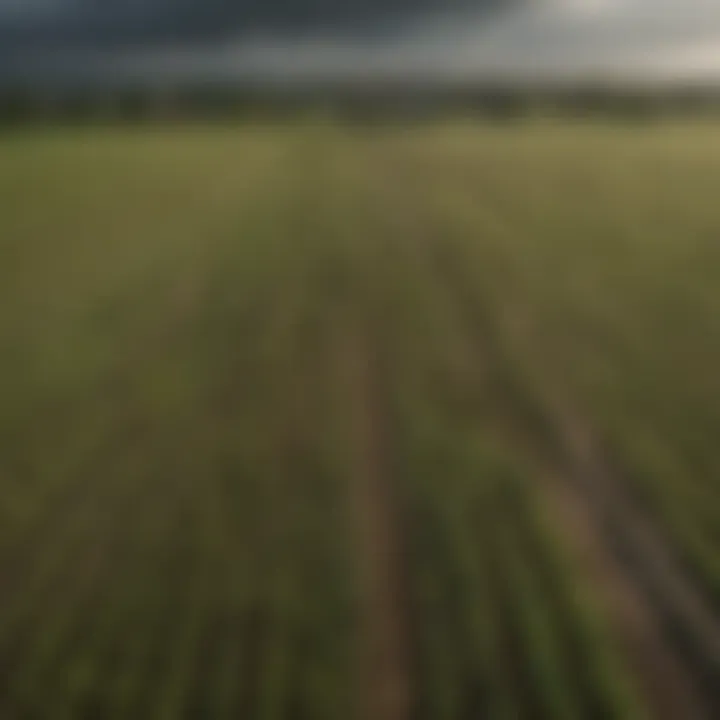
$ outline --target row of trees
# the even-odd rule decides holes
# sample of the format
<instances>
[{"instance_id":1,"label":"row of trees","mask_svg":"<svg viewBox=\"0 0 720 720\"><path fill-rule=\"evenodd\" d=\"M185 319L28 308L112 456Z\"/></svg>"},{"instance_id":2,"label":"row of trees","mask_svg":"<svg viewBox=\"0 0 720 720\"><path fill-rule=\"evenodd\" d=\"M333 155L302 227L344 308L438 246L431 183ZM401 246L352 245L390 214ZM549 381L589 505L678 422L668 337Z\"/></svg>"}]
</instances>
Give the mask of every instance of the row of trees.
<instances>
[{"instance_id":1,"label":"row of trees","mask_svg":"<svg viewBox=\"0 0 720 720\"><path fill-rule=\"evenodd\" d=\"M590 86L561 88L505 86L394 86L375 83L360 85L290 85L283 87L204 86L175 88L147 88L137 87L28 90L21 88L0 89L0 124L11 125L32 122L111 122L167 121L194 119L292 119L305 114L321 113L342 119L370 122L377 120L412 120L461 114L508 120L546 114L651 119L669 115L715 114L720 112L720 88L627 88Z\"/></svg>"}]
</instances>

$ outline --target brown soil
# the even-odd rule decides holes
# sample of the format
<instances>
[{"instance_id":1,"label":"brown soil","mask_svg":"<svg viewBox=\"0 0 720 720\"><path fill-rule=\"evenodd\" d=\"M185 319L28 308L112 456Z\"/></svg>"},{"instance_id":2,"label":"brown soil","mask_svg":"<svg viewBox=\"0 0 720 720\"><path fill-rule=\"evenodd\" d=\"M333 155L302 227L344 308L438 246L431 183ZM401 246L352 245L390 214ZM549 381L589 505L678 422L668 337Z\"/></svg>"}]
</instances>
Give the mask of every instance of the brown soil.
<instances>
[{"instance_id":1,"label":"brown soil","mask_svg":"<svg viewBox=\"0 0 720 720\"><path fill-rule=\"evenodd\" d=\"M558 412L558 424L572 482L568 484L566 494L573 494L577 505L584 505L589 526L593 524L598 540L602 539L608 556L614 551L616 565L623 559L625 577L632 581L637 595L646 597L646 615L652 615L654 623L666 637L667 656L672 646L676 659L665 663L667 669L675 667L674 680L665 672L655 679L656 691L667 704L683 695L689 704L683 712L665 712L664 717L707 717L716 715L718 701L717 674L720 663L720 623L696 584L676 559L676 555L662 531L644 509L635 504L621 481L608 469L587 428L571 414ZM624 628L628 640L640 641L637 630L643 625L638 616L634 635L631 627ZM655 654L661 650L650 646L644 654L654 661L649 665L657 667L659 662ZM622 596L622 588L615 583L610 586L612 594Z\"/></svg>"},{"instance_id":2,"label":"brown soil","mask_svg":"<svg viewBox=\"0 0 720 720\"><path fill-rule=\"evenodd\" d=\"M365 720L404 720L410 717L411 700L410 655L404 590L402 552L397 519L397 505L390 472L384 427L383 399L379 391L376 363L370 343L361 333L348 333L342 344L342 372L350 441L348 464L350 475L350 494L351 508L355 521L359 568L362 585L361 594L361 717Z\"/></svg>"},{"instance_id":3,"label":"brown soil","mask_svg":"<svg viewBox=\"0 0 720 720\"><path fill-rule=\"evenodd\" d=\"M686 648L680 649L675 638L670 636L665 601L672 607L681 626L702 644L707 658L720 657L714 654L717 621L701 601L693 586L672 563L670 551L664 547L663 538L640 513L633 512L620 484L606 472L591 451L589 438L581 436L576 425L574 430L546 393L519 399L510 357L496 328L486 328L487 317L458 266L459 259L436 247L429 247L440 281L454 292L459 313L464 317L478 366L491 368L487 391L494 408L503 408L496 414L490 432L511 449L521 447L525 455L535 459L537 467L554 467L546 484L548 507L575 551L577 564L597 594L652 719L711 718L707 693L701 694L696 669L689 664ZM559 453L548 453L547 439L534 436L535 423L524 415L531 410L556 436ZM612 524L604 514L608 508L612 515ZM652 575L652 586L644 580Z\"/></svg>"},{"instance_id":4,"label":"brown soil","mask_svg":"<svg viewBox=\"0 0 720 720\"><path fill-rule=\"evenodd\" d=\"M604 610L611 629L651 717L658 720L696 719L707 717L687 669L667 642L659 616L638 587L636 582L614 555L608 545L585 498L575 490L568 479L552 476L544 485L550 513L558 522L558 527L568 540L567 546L571 548L576 567L597 593L598 603Z\"/></svg>"}]
</instances>

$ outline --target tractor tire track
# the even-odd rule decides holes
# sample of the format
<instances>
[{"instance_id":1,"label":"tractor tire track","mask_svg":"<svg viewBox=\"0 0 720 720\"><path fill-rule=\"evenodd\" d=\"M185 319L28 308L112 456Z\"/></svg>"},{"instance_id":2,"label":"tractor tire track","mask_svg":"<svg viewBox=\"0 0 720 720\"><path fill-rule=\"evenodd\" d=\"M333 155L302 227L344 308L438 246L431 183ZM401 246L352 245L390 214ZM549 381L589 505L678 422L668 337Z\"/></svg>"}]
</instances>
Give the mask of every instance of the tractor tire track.
<instances>
[{"instance_id":1,"label":"tractor tire track","mask_svg":"<svg viewBox=\"0 0 720 720\"><path fill-rule=\"evenodd\" d=\"M354 519L360 582L360 701L359 716L364 720L408 720L411 716L412 693L411 682L411 660L403 554L397 498L394 489L388 444L387 419L379 374L378 360L370 338L360 330L344 330L340 348L340 371L347 416L350 511Z\"/></svg>"},{"instance_id":2,"label":"tractor tire track","mask_svg":"<svg viewBox=\"0 0 720 720\"><path fill-rule=\"evenodd\" d=\"M544 378L538 384L535 367L523 365L508 346L507 329L503 328L491 298L467 271L467 261L457 244L440 239L440 231L448 229L440 216L447 212L432 194L432 187L417 188L428 197L428 233L424 233L424 245L430 264L455 297L480 359L496 379L494 391L502 398L513 416L511 428L502 427L501 433L515 437L526 451L530 440L534 455L549 462L556 468L553 474L565 479L561 495L549 494L566 513L580 518L596 555L599 589L607 594L608 606L618 612L614 619L624 640L635 639L626 649L632 666L645 669L637 674L644 686L646 703L655 710L653 717L720 717L720 622L694 578L687 574L661 529L642 507L638 507L597 448L589 428L557 401L561 396ZM406 154L394 157L396 174L407 184L414 184L416 158ZM467 196L468 207L474 207L476 199L467 195L466 183L458 181L459 194ZM490 217L492 227L506 235L509 231L502 220ZM674 713L670 708L670 689L675 698ZM621 606L613 594L627 599Z\"/></svg>"},{"instance_id":3,"label":"tractor tire track","mask_svg":"<svg viewBox=\"0 0 720 720\"><path fill-rule=\"evenodd\" d=\"M552 441L556 466L552 474L561 479L548 484L548 498L557 517L562 518L566 532L572 531L571 543L582 547L587 571L604 600L629 663L633 669L653 718L711 718L719 712L720 674L720 643L717 618L707 609L692 582L673 561L671 550L657 528L636 508L632 507L626 492L589 449L590 440L579 435L580 423L571 423L547 390L528 385L526 374L517 370L517 360L513 357L489 308L488 300L475 292L458 252L436 240L430 242L427 251L440 279L456 297L458 309L464 316L478 356L493 369L494 391L505 397L507 405L517 413L515 419L520 447L527 447L528 438L535 432L537 457L547 458L547 440Z\"/></svg>"},{"instance_id":4,"label":"tractor tire track","mask_svg":"<svg viewBox=\"0 0 720 720\"><path fill-rule=\"evenodd\" d=\"M594 511L595 519L610 549L633 577L640 592L650 598L666 636L692 677L710 717L717 717L720 713L720 621L710 607L694 579L685 572L662 530L644 509L637 505L623 486L621 478L609 468L590 431L569 412L557 410L556 421L570 476L574 481L576 491Z\"/></svg>"},{"instance_id":5,"label":"tractor tire track","mask_svg":"<svg viewBox=\"0 0 720 720\"><path fill-rule=\"evenodd\" d=\"M687 667L675 651L668 647L661 618L621 560L613 551L588 502L565 476L549 473L542 478L544 495L549 514L557 520L560 532L564 534L578 570L601 597L600 603L619 649L647 708L649 717L659 720L676 720L680 718L702 718L708 716Z\"/></svg>"}]
</instances>

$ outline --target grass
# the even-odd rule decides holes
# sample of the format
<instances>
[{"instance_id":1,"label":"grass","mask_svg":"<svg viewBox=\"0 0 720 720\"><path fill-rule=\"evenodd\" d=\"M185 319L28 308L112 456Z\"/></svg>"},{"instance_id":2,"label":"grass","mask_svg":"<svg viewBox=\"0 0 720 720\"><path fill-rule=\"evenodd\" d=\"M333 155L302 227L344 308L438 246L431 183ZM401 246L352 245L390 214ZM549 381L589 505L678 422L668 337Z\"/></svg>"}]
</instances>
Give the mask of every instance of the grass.
<instances>
[{"instance_id":1,"label":"grass","mask_svg":"<svg viewBox=\"0 0 720 720\"><path fill-rule=\"evenodd\" d=\"M492 128L460 122L423 128L356 130L330 126L65 130L10 133L0 138L0 709L2 717L217 718L358 718L367 716L373 628L389 627L405 646L413 718L508 717L654 717L665 698L650 691L647 652L622 642L623 620L609 589L594 585L546 483L550 473L577 489L622 577L634 589L664 652L682 665L687 647L664 624L656 602L623 559L636 550L626 534L614 535L572 467L604 466L626 505L643 514L675 559L684 584L714 610L718 606L715 430L720 424L720 204L720 134L711 124L603 125L538 122ZM397 531L368 545L356 528L376 516L359 517L352 483L389 483L390 492L374 494ZM341 368L348 338L372 363L352 392ZM571 424L591 447L589 459L573 464L567 438ZM363 583L395 572L372 602ZM390 606L402 607L407 633L394 628ZM686 694L713 706L701 681ZM364 446L352 437L363 424L375 428ZM356 469L362 451L375 456L363 472ZM385 710L387 720L410 716L398 708ZM692 646L694 630L674 618Z\"/></svg>"}]
</instances>

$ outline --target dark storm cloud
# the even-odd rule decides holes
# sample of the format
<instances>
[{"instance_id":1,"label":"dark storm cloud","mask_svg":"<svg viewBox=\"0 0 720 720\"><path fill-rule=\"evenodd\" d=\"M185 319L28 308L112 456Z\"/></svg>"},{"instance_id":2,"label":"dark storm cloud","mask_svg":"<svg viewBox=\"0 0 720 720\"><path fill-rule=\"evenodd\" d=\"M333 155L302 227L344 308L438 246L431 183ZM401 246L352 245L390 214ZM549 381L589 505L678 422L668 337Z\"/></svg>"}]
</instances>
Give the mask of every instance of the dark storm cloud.
<instances>
[{"instance_id":1,"label":"dark storm cloud","mask_svg":"<svg viewBox=\"0 0 720 720\"><path fill-rule=\"evenodd\" d=\"M291 37L309 33L366 34L394 27L417 15L434 11L449 12L469 7L478 9L513 4L517 0L101 0L0 0L0 48L36 46L46 49L53 46L78 47L101 47L156 43L193 44L258 34Z\"/></svg>"},{"instance_id":2,"label":"dark storm cloud","mask_svg":"<svg viewBox=\"0 0 720 720\"><path fill-rule=\"evenodd\" d=\"M138 79L153 81L250 77L347 77L356 74L427 78L496 76L509 74L527 77L652 75L669 77L720 76L720 0L0 0L0 78L33 78Z\"/></svg>"},{"instance_id":3,"label":"dark storm cloud","mask_svg":"<svg viewBox=\"0 0 720 720\"><path fill-rule=\"evenodd\" d=\"M720 79L720 0L532 0L517 3L491 15L471 8L437 15L407 17L404 27L384 38L307 37L291 42L269 38L253 41L233 40L215 45L212 49L186 47L157 49L146 54L134 52L114 59L117 68L138 78L150 72L166 78L233 76L249 75L286 78L327 77L340 79L360 75L425 79L512 77L544 79L582 77L677 79L714 76Z\"/></svg>"}]
</instances>

